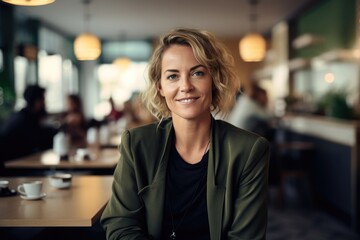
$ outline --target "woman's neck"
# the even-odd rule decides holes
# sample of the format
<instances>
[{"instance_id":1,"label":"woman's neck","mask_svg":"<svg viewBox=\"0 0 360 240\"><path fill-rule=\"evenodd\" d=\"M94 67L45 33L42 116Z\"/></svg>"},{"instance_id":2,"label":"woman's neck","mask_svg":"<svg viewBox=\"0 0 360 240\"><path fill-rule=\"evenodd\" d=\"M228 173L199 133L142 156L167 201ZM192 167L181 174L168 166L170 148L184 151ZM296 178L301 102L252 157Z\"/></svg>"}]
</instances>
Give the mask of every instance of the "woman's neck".
<instances>
[{"instance_id":1,"label":"woman's neck","mask_svg":"<svg viewBox=\"0 0 360 240\"><path fill-rule=\"evenodd\" d=\"M210 114L209 117L201 121L194 121L182 119L178 120L179 119L173 119L173 123L175 132L175 146L178 152L185 161L191 164L194 164L201 161L203 155L205 154L209 147L210 138L211 118Z\"/></svg>"}]
</instances>

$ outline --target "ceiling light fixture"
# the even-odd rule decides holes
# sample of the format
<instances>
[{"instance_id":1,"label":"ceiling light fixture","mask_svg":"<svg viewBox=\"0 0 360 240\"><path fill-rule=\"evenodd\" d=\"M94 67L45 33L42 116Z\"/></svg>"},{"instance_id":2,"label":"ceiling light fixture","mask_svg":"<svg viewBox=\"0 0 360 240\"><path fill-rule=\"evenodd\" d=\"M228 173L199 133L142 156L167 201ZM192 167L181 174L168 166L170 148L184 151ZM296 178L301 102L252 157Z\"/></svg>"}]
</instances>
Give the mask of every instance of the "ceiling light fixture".
<instances>
[{"instance_id":1,"label":"ceiling light fixture","mask_svg":"<svg viewBox=\"0 0 360 240\"><path fill-rule=\"evenodd\" d=\"M125 57L119 57L114 60L112 64L113 64L117 67L122 70L126 70L130 65L132 61L129 58Z\"/></svg>"},{"instance_id":2,"label":"ceiling light fixture","mask_svg":"<svg viewBox=\"0 0 360 240\"><path fill-rule=\"evenodd\" d=\"M38 6L50 4L56 1L54 0L1 0L4 2L15 5L24 6Z\"/></svg>"},{"instance_id":3,"label":"ceiling light fixture","mask_svg":"<svg viewBox=\"0 0 360 240\"><path fill-rule=\"evenodd\" d=\"M258 62L263 60L265 56L266 50L266 42L264 38L263 38L261 34L257 33L256 24L257 17L256 12L256 6L258 2L258 0L249 0L249 3L251 7L250 17L251 27L251 31L242 38L239 42L239 49L240 55L245 62Z\"/></svg>"},{"instance_id":4,"label":"ceiling light fixture","mask_svg":"<svg viewBox=\"0 0 360 240\"><path fill-rule=\"evenodd\" d=\"M84 4L86 7L86 11L84 11L84 23L86 24L85 31L85 32L77 36L74 42L74 50L76 58L81 61L95 60L100 56L101 52L101 43L99 38L89 32L89 21L90 17L89 8L90 0L84 0Z\"/></svg>"},{"instance_id":5,"label":"ceiling light fixture","mask_svg":"<svg viewBox=\"0 0 360 240\"><path fill-rule=\"evenodd\" d=\"M126 56L124 56L126 54L122 53L123 56L117 57L113 62L111 63L119 69L123 71L127 69L130 65L132 61L131 60L131 59ZM125 33L121 33L123 34L120 34L120 39L119 44L121 48L126 48L125 35Z\"/></svg>"}]
</instances>

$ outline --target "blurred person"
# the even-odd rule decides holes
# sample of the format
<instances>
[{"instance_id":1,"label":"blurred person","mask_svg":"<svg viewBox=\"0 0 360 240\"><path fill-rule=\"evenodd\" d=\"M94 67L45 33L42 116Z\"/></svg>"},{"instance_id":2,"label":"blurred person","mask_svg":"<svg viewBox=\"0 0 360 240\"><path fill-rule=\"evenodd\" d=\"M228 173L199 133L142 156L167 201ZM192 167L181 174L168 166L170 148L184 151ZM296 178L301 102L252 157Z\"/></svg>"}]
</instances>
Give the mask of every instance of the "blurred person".
<instances>
[{"instance_id":1,"label":"blurred person","mask_svg":"<svg viewBox=\"0 0 360 240\"><path fill-rule=\"evenodd\" d=\"M72 145L73 144L76 146L81 146L85 145L86 129L86 121L85 116L83 110L83 106L82 101L79 95L75 94L69 94L67 97L67 111L63 114L62 123L62 127L65 132L69 134Z\"/></svg>"},{"instance_id":2,"label":"blurred person","mask_svg":"<svg viewBox=\"0 0 360 240\"><path fill-rule=\"evenodd\" d=\"M244 89L240 92L237 100L229 116L228 121L232 124L238 127L258 134L266 138L271 143L271 148L269 162L268 180L269 185L278 185L280 177L279 166L277 155L277 149L275 141L276 128L275 119L267 110L268 102L268 96L266 90L262 88L256 83L252 83L249 88Z\"/></svg>"},{"instance_id":3,"label":"blurred person","mask_svg":"<svg viewBox=\"0 0 360 240\"><path fill-rule=\"evenodd\" d=\"M27 105L19 111L12 114L3 124L0 130L0 133L2 145L1 158L4 160L8 160L25 156L30 154L48 149L52 147L52 140L57 131L55 128L45 126L42 122L47 115L45 103L45 89L36 85L30 85L26 87L23 95Z\"/></svg>"},{"instance_id":4,"label":"blurred person","mask_svg":"<svg viewBox=\"0 0 360 240\"><path fill-rule=\"evenodd\" d=\"M111 109L109 113L106 117L106 120L109 121L116 121L120 119L122 116L123 118L123 111L118 110L115 105L114 101L112 97L109 98L109 104L110 102Z\"/></svg>"},{"instance_id":5,"label":"blurred person","mask_svg":"<svg viewBox=\"0 0 360 240\"><path fill-rule=\"evenodd\" d=\"M147 124L155 121L156 120L154 117L148 110L141 101L141 99L138 92L133 93L133 94L129 100L124 103L124 117L126 120L127 124L127 128L131 129L132 128Z\"/></svg>"},{"instance_id":6,"label":"blurred person","mask_svg":"<svg viewBox=\"0 0 360 240\"><path fill-rule=\"evenodd\" d=\"M151 113L150 113L141 100L141 96L137 96L132 99L132 106L133 112L135 116L134 118L136 121L137 126L138 126L150 123L154 121L155 121L155 119Z\"/></svg>"},{"instance_id":7,"label":"blurred person","mask_svg":"<svg viewBox=\"0 0 360 240\"><path fill-rule=\"evenodd\" d=\"M238 127L258 134L267 138L272 138L270 134L271 130L271 121L272 117L267 110L268 100L267 92L262 88L255 83L252 83L250 88L245 90L242 94L241 92L228 118L228 122Z\"/></svg>"},{"instance_id":8,"label":"blurred person","mask_svg":"<svg viewBox=\"0 0 360 240\"><path fill-rule=\"evenodd\" d=\"M237 79L233 71L232 59L222 46L209 32L192 29L174 29L162 38L149 63L149 86L142 96L144 102L151 113L158 118L158 122L127 130L123 133L120 148L120 159L115 171L112 189L113 193L101 217L101 223L106 231L107 239L182 239L193 240L210 239L214 240L227 239L265 239L267 220L267 177L269 145L265 138L241 129L221 120L215 120L211 113L228 112L234 101L234 97L238 87Z\"/></svg>"}]
</instances>

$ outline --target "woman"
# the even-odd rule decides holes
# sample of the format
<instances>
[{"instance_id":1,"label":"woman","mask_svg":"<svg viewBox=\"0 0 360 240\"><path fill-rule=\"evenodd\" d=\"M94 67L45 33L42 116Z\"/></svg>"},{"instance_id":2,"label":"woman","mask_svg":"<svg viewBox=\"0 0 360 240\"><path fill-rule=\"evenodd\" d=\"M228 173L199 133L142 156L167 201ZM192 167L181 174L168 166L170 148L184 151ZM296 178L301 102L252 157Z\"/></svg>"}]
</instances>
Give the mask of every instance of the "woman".
<instances>
[{"instance_id":1,"label":"woman","mask_svg":"<svg viewBox=\"0 0 360 240\"><path fill-rule=\"evenodd\" d=\"M119 110L115 107L115 105L114 101L112 97L110 97L109 100L110 108L111 106L109 114L105 117L107 121L111 122L112 121L116 121L120 119L122 116L123 118L123 112Z\"/></svg>"},{"instance_id":2,"label":"woman","mask_svg":"<svg viewBox=\"0 0 360 240\"><path fill-rule=\"evenodd\" d=\"M149 71L150 84L143 96L148 109L161 121L127 131L123 134L120 148L121 158L114 173L113 194L102 216L101 222L109 239L265 239L267 216L267 175L269 146L266 140L259 136L237 128L223 121L214 119L211 113L228 112L232 106L238 86L229 56L209 32L190 29L176 29L165 35L162 39L150 62Z\"/></svg>"},{"instance_id":3,"label":"woman","mask_svg":"<svg viewBox=\"0 0 360 240\"><path fill-rule=\"evenodd\" d=\"M67 110L64 114L63 119L63 127L64 129L70 136L72 144L77 145L75 146L81 147L85 146L86 125L86 121L85 116L83 112L83 108L81 98L76 94L69 94L67 97Z\"/></svg>"}]
</instances>

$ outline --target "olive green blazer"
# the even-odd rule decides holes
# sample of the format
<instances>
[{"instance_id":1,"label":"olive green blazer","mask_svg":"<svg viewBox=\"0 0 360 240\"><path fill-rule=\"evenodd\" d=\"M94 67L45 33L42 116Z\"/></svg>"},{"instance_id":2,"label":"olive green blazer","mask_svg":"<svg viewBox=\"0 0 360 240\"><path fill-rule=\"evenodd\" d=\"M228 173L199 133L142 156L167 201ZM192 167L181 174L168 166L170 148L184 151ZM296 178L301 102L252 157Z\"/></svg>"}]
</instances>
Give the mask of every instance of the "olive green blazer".
<instances>
[{"instance_id":1,"label":"olive green blazer","mask_svg":"<svg viewBox=\"0 0 360 240\"><path fill-rule=\"evenodd\" d=\"M264 138L254 134L235 127L223 121L212 119L211 136L211 146L209 152L207 183L207 206L211 240L230 239L265 239L267 220L267 197L269 144ZM160 122L129 130L123 133L120 148L121 156L114 173L114 179L112 188L113 194L106 207L101 218L101 223L105 230L108 239L159 239L161 235L164 206L166 171L174 132L171 118Z\"/></svg>"}]
</instances>

